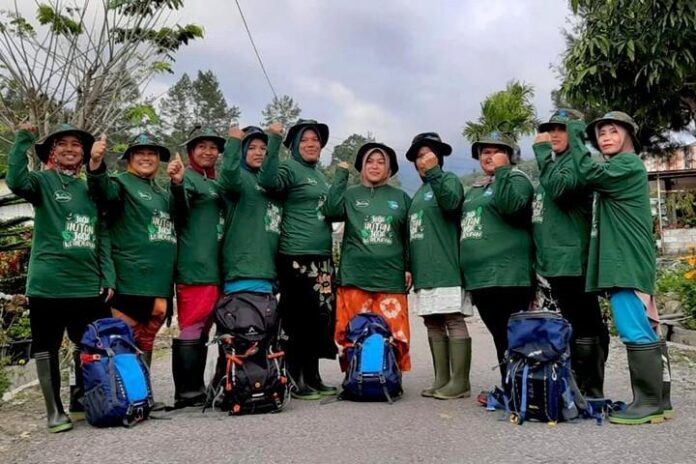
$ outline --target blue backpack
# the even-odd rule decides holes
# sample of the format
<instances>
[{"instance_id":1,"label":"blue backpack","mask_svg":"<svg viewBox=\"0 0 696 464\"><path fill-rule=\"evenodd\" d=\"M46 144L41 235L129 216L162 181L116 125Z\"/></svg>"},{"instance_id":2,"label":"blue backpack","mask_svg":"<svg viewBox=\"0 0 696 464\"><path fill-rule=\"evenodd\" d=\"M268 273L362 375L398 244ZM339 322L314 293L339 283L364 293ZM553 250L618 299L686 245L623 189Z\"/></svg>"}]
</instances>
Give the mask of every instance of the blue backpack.
<instances>
[{"instance_id":1,"label":"blue backpack","mask_svg":"<svg viewBox=\"0 0 696 464\"><path fill-rule=\"evenodd\" d=\"M517 312L511 316L508 323L508 348L506 356L506 375L504 385L504 407L512 423L522 424L526 420L535 420L552 423L577 418L580 414L578 402L584 410L584 401L575 384L570 363L570 340L573 332L570 324L559 313L548 311Z\"/></svg>"},{"instance_id":2,"label":"blue backpack","mask_svg":"<svg viewBox=\"0 0 696 464\"><path fill-rule=\"evenodd\" d=\"M149 371L141 357L141 353L135 343L131 329L124 321L116 318L107 318L97 320L89 325L81 341L81 361L85 387L84 404L87 422L94 426L101 427L120 425L129 427L148 418L153 402Z\"/></svg>"},{"instance_id":3,"label":"blue backpack","mask_svg":"<svg viewBox=\"0 0 696 464\"><path fill-rule=\"evenodd\" d=\"M352 318L348 324L346 333L350 344L346 349L347 368L340 398L355 401L387 401L391 403L402 395L402 376L396 360L395 348L391 331L385 320L379 315L371 313L361 313Z\"/></svg>"}]
</instances>

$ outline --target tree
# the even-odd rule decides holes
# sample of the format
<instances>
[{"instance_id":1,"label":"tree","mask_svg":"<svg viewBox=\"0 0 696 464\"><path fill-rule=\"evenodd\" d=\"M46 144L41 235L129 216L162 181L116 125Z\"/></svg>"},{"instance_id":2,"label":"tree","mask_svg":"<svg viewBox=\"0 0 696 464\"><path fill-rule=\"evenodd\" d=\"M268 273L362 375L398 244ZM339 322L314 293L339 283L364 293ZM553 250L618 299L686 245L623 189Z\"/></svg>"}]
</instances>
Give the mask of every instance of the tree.
<instances>
[{"instance_id":1,"label":"tree","mask_svg":"<svg viewBox=\"0 0 696 464\"><path fill-rule=\"evenodd\" d=\"M649 1L615 0L604 2L589 0L571 0L571 7L578 21L560 68L563 80L560 91L568 102L583 102L594 108L622 110L632 115L640 127L638 137L646 149L658 148L670 142L670 131L682 131L693 127L696 114L696 61L694 56L696 39L696 3L691 0L657 0Z\"/></svg>"},{"instance_id":2,"label":"tree","mask_svg":"<svg viewBox=\"0 0 696 464\"><path fill-rule=\"evenodd\" d=\"M180 144L185 138L192 128L192 122L196 120L193 105L193 90L192 83L188 75L185 72L178 81L168 89L166 94L160 101L159 106L161 121L159 132L164 141L173 141Z\"/></svg>"},{"instance_id":3,"label":"tree","mask_svg":"<svg viewBox=\"0 0 696 464\"><path fill-rule=\"evenodd\" d=\"M206 127L211 127L220 133L225 133L230 126L237 123L241 113L238 107L228 105L222 92L219 85L219 81L212 71L199 71L197 79L192 82L192 91L194 106L194 110L196 121Z\"/></svg>"},{"instance_id":4,"label":"tree","mask_svg":"<svg viewBox=\"0 0 696 464\"><path fill-rule=\"evenodd\" d=\"M170 72L176 50L203 35L202 27L195 25L166 24L169 15L183 6L183 0L132 0L67 2L60 0L46 0L36 6L37 23L33 23L20 13L19 2L14 2L14 9L0 11L0 120L4 126L12 128L26 118L38 126L40 136L47 135L56 123L66 121L93 133L121 131L120 124L130 125L134 116L154 112L148 102L141 102L141 90L157 73ZM3 97L10 91L22 101L21 108L16 108Z\"/></svg>"},{"instance_id":5,"label":"tree","mask_svg":"<svg viewBox=\"0 0 696 464\"><path fill-rule=\"evenodd\" d=\"M275 122L280 122L287 128L294 124L298 119L302 111L301 109L289 95L284 95L280 98L276 96L273 98L272 102L267 105L262 112L263 121L261 123L262 127L266 127Z\"/></svg>"},{"instance_id":6,"label":"tree","mask_svg":"<svg viewBox=\"0 0 696 464\"><path fill-rule=\"evenodd\" d=\"M338 163L345 161L353 166L358 149L366 143L375 141L374 137L369 133L365 136L353 133L339 144L334 146L331 156L331 162L327 167L323 167L322 170L330 183L333 183ZM358 173L351 169L348 185L353 185L359 183L360 179Z\"/></svg>"},{"instance_id":7,"label":"tree","mask_svg":"<svg viewBox=\"0 0 696 464\"><path fill-rule=\"evenodd\" d=\"M498 131L511 137L517 142L521 136L534 134L539 123L535 116L535 109L532 102L534 91L533 86L515 81L510 81L504 90L496 92L488 96L481 105L481 115L476 122L468 121L463 131L463 136L472 142L494 131Z\"/></svg>"}]
</instances>

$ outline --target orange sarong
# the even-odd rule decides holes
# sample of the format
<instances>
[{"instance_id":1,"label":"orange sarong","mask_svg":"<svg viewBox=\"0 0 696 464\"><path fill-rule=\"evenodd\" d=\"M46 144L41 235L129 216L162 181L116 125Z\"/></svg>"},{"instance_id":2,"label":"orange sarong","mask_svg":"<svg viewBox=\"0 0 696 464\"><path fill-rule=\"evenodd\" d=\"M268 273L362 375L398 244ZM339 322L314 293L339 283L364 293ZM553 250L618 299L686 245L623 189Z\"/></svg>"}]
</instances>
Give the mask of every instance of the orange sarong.
<instances>
[{"instance_id":1,"label":"orange sarong","mask_svg":"<svg viewBox=\"0 0 696 464\"><path fill-rule=\"evenodd\" d=\"M346 336L347 323L357 314L367 312L379 314L386 320L392 332L396 344L397 358L400 369L405 372L410 370L411 364L409 352L410 336L410 330L407 295L399 293L389 293L371 292L352 287L339 287L337 293L336 327L335 334L336 341L343 351L348 343ZM341 360L342 369L345 368L344 360L342 355Z\"/></svg>"}]
</instances>

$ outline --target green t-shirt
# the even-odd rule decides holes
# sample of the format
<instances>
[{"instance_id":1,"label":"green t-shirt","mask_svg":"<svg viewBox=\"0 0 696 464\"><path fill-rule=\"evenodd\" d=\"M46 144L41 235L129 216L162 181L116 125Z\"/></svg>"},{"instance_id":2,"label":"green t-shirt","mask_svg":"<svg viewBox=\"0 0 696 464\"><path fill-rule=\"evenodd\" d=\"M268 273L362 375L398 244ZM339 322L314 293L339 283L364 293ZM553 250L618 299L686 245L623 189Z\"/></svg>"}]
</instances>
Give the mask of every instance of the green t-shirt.
<instances>
[{"instance_id":1,"label":"green t-shirt","mask_svg":"<svg viewBox=\"0 0 696 464\"><path fill-rule=\"evenodd\" d=\"M338 284L376 292L405 293L405 272L409 270L408 259L408 214L410 199L404 191L389 185L384 185L374 188L357 185L346 189L348 171L344 169L337 169L335 183L331 188L328 199L323 211L331 220L345 220L338 277Z\"/></svg>"},{"instance_id":2,"label":"green t-shirt","mask_svg":"<svg viewBox=\"0 0 696 464\"><path fill-rule=\"evenodd\" d=\"M533 253L530 218L533 187L527 176L522 172L509 166L496 169L494 182L484 186L474 186L466 193L462 207L461 223L460 260L466 289L471 290L495 287L522 287L531 286L533 281Z\"/></svg>"},{"instance_id":3,"label":"green t-shirt","mask_svg":"<svg viewBox=\"0 0 696 464\"><path fill-rule=\"evenodd\" d=\"M109 177L105 172L88 172L88 184L90 192L107 211L110 218L110 232L113 258L117 275L116 284L117 292L126 295L157 297L171 297L173 293L173 282L176 259L177 245L174 223L174 212L183 208L186 200L183 185L172 185L171 190L164 189L157 185L154 180L142 178L128 172Z\"/></svg>"},{"instance_id":4,"label":"green t-shirt","mask_svg":"<svg viewBox=\"0 0 696 464\"><path fill-rule=\"evenodd\" d=\"M258 279L275 280L277 276L275 263L281 229L282 213L281 203L257 184L258 174L242 166L240 144L238 139L231 138L226 141L220 184L228 200L222 254L223 279L227 282L239 279ZM268 156L277 156L282 137L269 133Z\"/></svg>"},{"instance_id":5,"label":"green t-shirt","mask_svg":"<svg viewBox=\"0 0 696 464\"><path fill-rule=\"evenodd\" d=\"M330 189L326 179L316 166L294 159L279 162L278 155L269 152L261 168L258 179L260 185L270 193L279 194L283 201L283 211L279 251L285 255L313 255L330 256L332 248L332 229L321 210Z\"/></svg>"},{"instance_id":6,"label":"green t-shirt","mask_svg":"<svg viewBox=\"0 0 696 464\"><path fill-rule=\"evenodd\" d=\"M101 288L112 288L114 284L113 266L108 253L108 244L102 242L102 226L98 218L97 207L89 196L85 180L59 173L55 170L28 172L26 153L35 141L34 135L25 130L20 130L9 154L7 178L8 187L16 194L33 204L35 213L33 236L26 293L30 297L55 298L77 298L98 296Z\"/></svg>"},{"instance_id":7,"label":"green t-shirt","mask_svg":"<svg viewBox=\"0 0 696 464\"><path fill-rule=\"evenodd\" d=\"M582 137L582 128L571 122L568 127L570 141L575 167L586 184L594 190L594 198L587 271L586 287L588 291L608 290L615 288L627 288L634 289L653 295L655 291L656 258L648 179L644 163L635 153L620 153L611 157L607 163L599 163L591 159Z\"/></svg>"},{"instance_id":8,"label":"green t-shirt","mask_svg":"<svg viewBox=\"0 0 696 464\"><path fill-rule=\"evenodd\" d=\"M452 173L442 171L438 166L426 172L426 180L415 194L409 210L409 248L414 287L417 290L426 288L457 287L462 285L459 261L459 221L461 204L464 196L462 184L457 176Z\"/></svg>"},{"instance_id":9,"label":"green t-shirt","mask_svg":"<svg viewBox=\"0 0 696 464\"><path fill-rule=\"evenodd\" d=\"M585 274L590 231L592 194L579 177L572 160L572 154L568 152L561 155L554 156L551 143L546 142L533 145L540 173L539 185L534 197L532 221L536 254L536 271L544 277L581 276Z\"/></svg>"},{"instance_id":10,"label":"green t-shirt","mask_svg":"<svg viewBox=\"0 0 696 464\"><path fill-rule=\"evenodd\" d=\"M220 283L220 275L219 256L224 224L224 201L221 197L219 185L215 180L209 179L189 168L185 171L184 188L186 196L186 208L182 211L177 212L177 225L178 253L175 279L177 283L192 285L216 285Z\"/></svg>"}]
</instances>

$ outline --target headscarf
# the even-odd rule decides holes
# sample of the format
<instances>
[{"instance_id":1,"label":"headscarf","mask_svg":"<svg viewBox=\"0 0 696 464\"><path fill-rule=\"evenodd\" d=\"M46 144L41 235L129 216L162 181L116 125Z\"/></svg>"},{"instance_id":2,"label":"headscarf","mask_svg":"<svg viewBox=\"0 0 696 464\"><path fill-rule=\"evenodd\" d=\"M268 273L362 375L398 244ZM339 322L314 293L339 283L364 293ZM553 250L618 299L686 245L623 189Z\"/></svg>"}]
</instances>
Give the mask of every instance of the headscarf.
<instances>
[{"instance_id":1,"label":"headscarf","mask_svg":"<svg viewBox=\"0 0 696 464\"><path fill-rule=\"evenodd\" d=\"M247 152L252 141L257 139L260 140L264 140L262 134L257 133L245 138L242 143L241 156L241 166L248 171L252 172L256 172L260 169L254 169L248 166L246 158L247 158Z\"/></svg>"},{"instance_id":2,"label":"headscarf","mask_svg":"<svg viewBox=\"0 0 696 464\"><path fill-rule=\"evenodd\" d=\"M192 170L205 177L211 179L215 179L216 175L215 164L213 166L206 168L201 167L196 161L192 154L193 150L189 151L189 166Z\"/></svg>"},{"instance_id":3,"label":"headscarf","mask_svg":"<svg viewBox=\"0 0 696 464\"><path fill-rule=\"evenodd\" d=\"M604 123L595 125L595 135L597 142L598 147L599 145L599 135L601 128L609 126L613 127L621 136L621 142L619 152L615 153L616 154L621 153L627 151L625 149L627 138L633 145L633 140L628 129L620 124L611 122Z\"/></svg>"},{"instance_id":4,"label":"headscarf","mask_svg":"<svg viewBox=\"0 0 696 464\"><path fill-rule=\"evenodd\" d=\"M306 127L299 131L293 140L291 146L291 154L294 159L299 162L306 166L310 167L314 167L318 162L312 163L308 162L301 156L299 148L302 137L304 133L308 130L310 130L316 134L319 141L321 145L322 143L321 136L318 130L310 126Z\"/></svg>"},{"instance_id":5,"label":"headscarf","mask_svg":"<svg viewBox=\"0 0 696 464\"><path fill-rule=\"evenodd\" d=\"M378 187L384 185L388 182L391 175L391 169L389 157L387 155L384 151L378 148L374 148L364 156L362 161L361 176L361 183L366 186L371 187ZM373 183L367 180L366 175L366 170L365 168L369 158L374 153L380 154L383 158L385 162L386 170L386 174L385 178L381 180L377 183Z\"/></svg>"}]
</instances>

